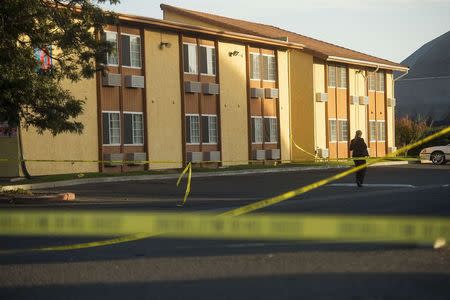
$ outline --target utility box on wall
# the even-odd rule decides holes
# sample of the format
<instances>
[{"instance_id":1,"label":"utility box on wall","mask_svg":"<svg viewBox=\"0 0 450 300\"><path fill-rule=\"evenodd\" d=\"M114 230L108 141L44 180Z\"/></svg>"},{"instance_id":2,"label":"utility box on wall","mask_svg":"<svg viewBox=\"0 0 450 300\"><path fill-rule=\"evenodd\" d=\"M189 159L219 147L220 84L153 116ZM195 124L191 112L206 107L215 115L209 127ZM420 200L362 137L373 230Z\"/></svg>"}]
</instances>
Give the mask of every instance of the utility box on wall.
<instances>
[{"instance_id":1,"label":"utility box on wall","mask_svg":"<svg viewBox=\"0 0 450 300\"><path fill-rule=\"evenodd\" d=\"M316 102L327 102L328 100L328 94L326 93L316 93Z\"/></svg>"},{"instance_id":2,"label":"utility box on wall","mask_svg":"<svg viewBox=\"0 0 450 300\"><path fill-rule=\"evenodd\" d=\"M102 84L103 86L120 87L121 85L121 74L110 73L106 73L102 78Z\"/></svg>"},{"instance_id":3,"label":"utility box on wall","mask_svg":"<svg viewBox=\"0 0 450 300\"><path fill-rule=\"evenodd\" d=\"M200 82L190 81L185 81L184 84L184 88L185 92L190 93L201 93L201 88L202 90L201 84Z\"/></svg>"},{"instance_id":4,"label":"utility box on wall","mask_svg":"<svg viewBox=\"0 0 450 300\"><path fill-rule=\"evenodd\" d=\"M144 76L128 75L126 76L125 77L125 86L131 88L144 88Z\"/></svg>"}]
</instances>

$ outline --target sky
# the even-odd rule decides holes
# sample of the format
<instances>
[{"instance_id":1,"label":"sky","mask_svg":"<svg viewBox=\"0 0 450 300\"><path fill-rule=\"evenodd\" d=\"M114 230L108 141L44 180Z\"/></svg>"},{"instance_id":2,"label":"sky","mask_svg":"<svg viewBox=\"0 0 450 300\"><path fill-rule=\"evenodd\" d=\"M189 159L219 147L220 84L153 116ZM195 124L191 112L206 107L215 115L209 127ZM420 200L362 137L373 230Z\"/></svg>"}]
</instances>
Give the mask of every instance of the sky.
<instances>
[{"instance_id":1,"label":"sky","mask_svg":"<svg viewBox=\"0 0 450 300\"><path fill-rule=\"evenodd\" d=\"M313 1L299 0L262 0L254 1L232 0L163 0L121 0L120 4L113 6L103 5L107 8L119 12L161 19L162 15L159 5L163 3L184 8L240 19L272 25L311 37L396 62L400 62L406 58L425 43L445 33L450 30L450 0L317 0Z\"/></svg>"}]
</instances>

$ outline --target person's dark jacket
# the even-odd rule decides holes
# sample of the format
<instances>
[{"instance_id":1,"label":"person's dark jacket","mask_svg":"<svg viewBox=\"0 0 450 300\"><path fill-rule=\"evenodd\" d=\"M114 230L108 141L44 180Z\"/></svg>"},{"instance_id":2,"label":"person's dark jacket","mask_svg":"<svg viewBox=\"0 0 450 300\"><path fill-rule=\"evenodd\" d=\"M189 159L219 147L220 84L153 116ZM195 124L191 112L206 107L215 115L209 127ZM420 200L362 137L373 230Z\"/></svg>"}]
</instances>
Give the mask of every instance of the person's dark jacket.
<instances>
[{"instance_id":1,"label":"person's dark jacket","mask_svg":"<svg viewBox=\"0 0 450 300\"><path fill-rule=\"evenodd\" d=\"M365 157L369 156L366 143L365 142L363 138L357 137L355 139L351 140L350 147L350 151L353 151L352 154L353 157Z\"/></svg>"}]
</instances>

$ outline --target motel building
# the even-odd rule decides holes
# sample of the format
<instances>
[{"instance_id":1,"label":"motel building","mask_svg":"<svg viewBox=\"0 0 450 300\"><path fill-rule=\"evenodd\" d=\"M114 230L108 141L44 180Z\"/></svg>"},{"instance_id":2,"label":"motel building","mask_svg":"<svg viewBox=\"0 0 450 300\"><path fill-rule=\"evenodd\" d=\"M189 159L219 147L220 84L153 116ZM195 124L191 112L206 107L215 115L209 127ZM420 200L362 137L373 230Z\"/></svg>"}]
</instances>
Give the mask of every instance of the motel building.
<instances>
[{"instance_id":1,"label":"motel building","mask_svg":"<svg viewBox=\"0 0 450 300\"><path fill-rule=\"evenodd\" d=\"M123 172L153 169L179 168L189 162L214 166L225 166L278 161L287 162L314 160L314 156L333 160L349 158L349 142L357 129L361 130L373 157L379 157L395 150L395 100L393 86L393 71L408 71L402 65L270 26L163 5L164 20L120 14L118 25L107 26L101 37L116 45L115 50L106 57L107 71L92 78L73 83L65 81L64 85L75 97L85 100L84 113L78 118L85 126L83 134L40 135L33 129L20 128L7 134L0 134L0 158L9 158L9 163L0 163L0 177L21 176L18 147L20 134L24 158L31 175L89 172ZM32 160L82 160L91 162L33 162ZM138 163L143 160L151 163Z\"/></svg>"}]
</instances>

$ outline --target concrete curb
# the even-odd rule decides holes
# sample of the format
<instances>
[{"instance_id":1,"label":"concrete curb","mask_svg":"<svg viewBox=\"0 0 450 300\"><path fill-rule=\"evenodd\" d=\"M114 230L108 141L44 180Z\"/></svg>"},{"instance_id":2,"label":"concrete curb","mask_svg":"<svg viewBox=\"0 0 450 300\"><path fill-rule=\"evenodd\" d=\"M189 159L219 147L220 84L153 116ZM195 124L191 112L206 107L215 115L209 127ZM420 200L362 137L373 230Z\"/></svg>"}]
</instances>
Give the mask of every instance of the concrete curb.
<instances>
[{"instance_id":1,"label":"concrete curb","mask_svg":"<svg viewBox=\"0 0 450 300\"><path fill-rule=\"evenodd\" d=\"M381 162L374 164L368 167L390 166L403 165L407 165L411 162L407 161L388 161L384 162Z\"/></svg>"},{"instance_id":2,"label":"concrete curb","mask_svg":"<svg viewBox=\"0 0 450 300\"><path fill-rule=\"evenodd\" d=\"M89 178L50 182L29 184L17 185L3 186L0 191L12 191L20 189L25 190L45 189L81 185L85 184L108 183L134 181L166 180L169 179L178 179L179 174L166 174L164 175L142 175L134 176L112 177ZM320 166L318 167L284 167L269 169L257 169L247 170L229 171L217 172L193 173L192 177L195 178L220 177L244 175L262 174L281 173L306 171L349 168L351 166ZM400 162L394 161L382 162L371 166L380 166L403 165L409 163L402 161Z\"/></svg>"},{"instance_id":3,"label":"concrete curb","mask_svg":"<svg viewBox=\"0 0 450 300\"><path fill-rule=\"evenodd\" d=\"M167 180L165 179L177 179L181 174L168 174L166 175L142 175L134 176L112 177L89 178L50 182L29 184L17 185L3 186L0 191L12 191L20 189L25 190L45 189L81 185L85 184L108 183L134 181ZM220 177L244 175L263 174L292 172L317 170L336 169L348 168L348 166L322 166L320 167L291 167L272 169L261 169L230 171L203 173L193 173L191 177L195 178Z\"/></svg>"},{"instance_id":4,"label":"concrete curb","mask_svg":"<svg viewBox=\"0 0 450 300\"><path fill-rule=\"evenodd\" d=\"M73 201L77 198L74 193L58 193L60 194L46 195L41 195L37 194L33 195L18 195L4 196L0 196L0 203L6 203L11 204L13 203L18 204L31 203L54 202L60 202Z\"/></svg>"}]
</instances>

